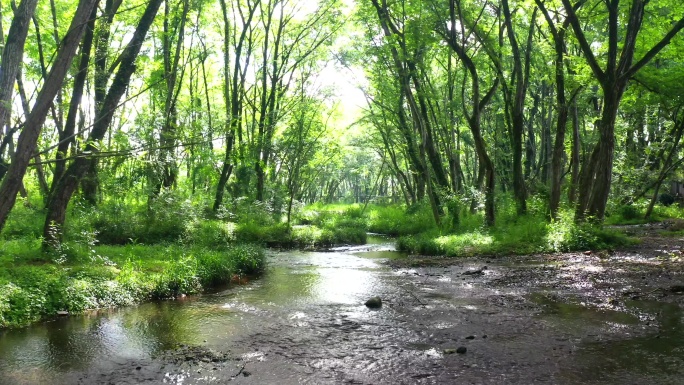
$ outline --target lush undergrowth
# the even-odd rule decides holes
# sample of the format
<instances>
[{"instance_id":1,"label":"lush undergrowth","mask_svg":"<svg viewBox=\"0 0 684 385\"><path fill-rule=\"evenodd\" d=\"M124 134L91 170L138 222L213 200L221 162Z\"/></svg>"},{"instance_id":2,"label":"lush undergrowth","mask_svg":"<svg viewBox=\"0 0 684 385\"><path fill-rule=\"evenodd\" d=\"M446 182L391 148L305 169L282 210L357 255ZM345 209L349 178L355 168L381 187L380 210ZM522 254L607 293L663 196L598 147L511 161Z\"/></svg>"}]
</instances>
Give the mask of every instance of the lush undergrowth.
<instances>
[{"instance_id":1,"label":"lush undergrowth","mask_svg":"<svg viewBox=\"0 0 684 385\"><path fill-rule=\"evenodd\" d=\"M176 195L169 194L158 197L153 203L132 201L107 201L94 208L76 204L70 207L64 241L58 249L42 252L40 235L44 213L39 210L40 202L24 203L16 206L0 238L0 327L25 325L63 311L75 313L93 309L126 305L150 299L169 298L198 292L240 276L259 272L264 264L263 246L286 248L317 249L344 244L364 244L368 231L398 236L398 248L414 254L452 256L518 254L560 251L609 249L629 243L629 239L608 227L574 224L570 209L563 210L558 221L547 222L544 199L530 198L528 214L520 216L515 213L514 205L500 197L497 225L491 228L484 227L482 214L470 214L467 202L450 203L440 226L436 226L427 203L407 207L399 205L318 204L297 208L290 224L284 223L283 213L266 205L238 199L230 202L218 213L206 212L207 202L194 202ZM646 206L632 205L614 207L606 221L610 224L638 223ZM656 206L653 220L682 217L682 208Z\"/></svg>"},{"instance_id":2,"label":"lush undergrowth","mask_svg":"<svg viewBox=\"0 0 684 385\"><path fill-rule=\"evenodd\" d=\"M578 226L569 217L569 213L564 213L558 221L548 222L543 216L530 214L513 218L509 217L500 218L496 226L488 229L483 227L446 230L435 228L417 234L400 237L398 243L399 249L417 254L430 255L442 255L451 257L477 255L530 254L544 252L609 249L629 244L633 241L617 231L587 224Z\"/></svg>"},{"instance_id":3,"label":"lush undergrowth","mask_svg":"<svg viewBox=\"0 0 684 385\"><path fill-rule=\"evenodd\" d=\"M38 209L40 202L21 202L14 210L0 238L0 327L20 326L64 312L77 313L93 309L121 306L152 299L171 298L181 295L197 293L209 287L225 283L244 274L255 274L264 268L263 246L276 247L323 248L341 244L364 244L366 239L366 226L364 221L347 213L325 212L308 221L298 221L290 227L265 205L241 200L233 201L217 214L204 212L205 202L193 202L171 193L158 197L152 204L120 201L104 202L95 208L77 204L70 208L63 244L48 252L42 250L40 237L44 213Z\"/></svg>"},{"instance_id":4,"label":"lush undergrowth","mask_svg":"<svg viewBox=\"0 0 684 385\"><path fill-rule=\"evenodd\" d=\"M128 305L151 299L175 298L182 295L198 293L207 288L221 284L246 274L255 274L263 268L264 256L262 249L249 245L235 245L218 249L197 246L167 245L132 245L120 246L72 247L68 250L69 260L63 255L47 254L40 251L40 241L12 240L0 243L0 327L21 326L65 311L71 313L78 313L88 310Z\"/></svg>"},{"instance_id":5,"label":"lush undergrowth","mask_svg":"<svg viewBox=\"0 0 684 385\"><path fill-rule=\"evenodd\" d=\"M528 202L528 214L521 216L515 212L515 205L504 197L499 197L500 202L496 226L488 228L483 225L484 219L481 213L470 214L467 202L451 205L452 212L445 215L440 226L436 225L428 204L421 204L410 207L395 205L386 206L369 205L362 214L363 205L311 205L301 211L298 220L303 223L316 223L316 218L340 216L356 221L356 226L362 226L365 221L367 231L397 236L399 249L414 254L450 256L521 254L567 251L602 250L617 248L637 242L611 226L616 225L635 224L684 217L684 210L676 205L668 206L656 205L651 218L647 221L643 219L647 202L625 206L615 204L607 215L605 226L588 223L578 224L574 222L572 209L566 208L561 210L558 220L552 221L547 220L547 207L542 197L532 197Z\"/></svg>"}]
</instances>

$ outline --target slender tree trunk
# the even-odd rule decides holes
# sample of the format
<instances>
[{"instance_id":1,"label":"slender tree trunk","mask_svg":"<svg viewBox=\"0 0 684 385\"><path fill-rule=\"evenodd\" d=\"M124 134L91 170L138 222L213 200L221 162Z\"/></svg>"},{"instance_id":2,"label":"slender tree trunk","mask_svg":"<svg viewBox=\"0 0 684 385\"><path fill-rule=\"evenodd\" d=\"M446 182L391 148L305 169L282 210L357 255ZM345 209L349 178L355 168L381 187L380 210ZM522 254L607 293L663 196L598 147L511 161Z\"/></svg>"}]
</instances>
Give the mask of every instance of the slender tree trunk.
<instances>
[{"instance_id":1,"label":"slender tree trunk","mask_svg":"<svg viewBox=\"0 0 684 385\"><path fill-rule=\"evenodd\" d=\"M527 48L525 54L525 64L523 67L523 60L512 23L512 15L509 7L508 0L502 0L502 5L506 30L513 55L514 66L515 92L510 109L512 131L513 163L513 188L516 201L517 211L518 215L525 214L527 211L526 199L527 195L522 161L523 155L524 110L528 84L533 33L534 31L534 22L530 22L530 28L527 41ZM530 20L535 20L537 10L535 9Z\"/></svg>"},{"instance_id":2,"label":"slender tree trunk","mask_svg":"<svg viewBox=\"0 0 684 385\"><path fill-rule=\"evenodd\" d=\"M667 156L664 162L655 186L654 192L644 217L644 219L648 220L652 214L654 206L658 199L660 187L670 171L674 156L677 152L680 140L684 131L684 117L678 123L675 118L674 137Z\"/></svg>"},{"instance_id":3,"label":"slender tree trunk","mask_svg":"<svg viewBox=\"0 0 684 385\"><path fill-rule=\"evenodd\" d=\"M29 28L30 23L36 8L37 0L23 0L14 13L1 58L2 71L0 71L0 144L5 140L2 136L2 130L9 124L10 120L12 105L12 97L15 82L23 61L23 56L25 43ZM0 181L2 180L7 169L4 165L2 150L4 146L0 145ZM9 128L6 133L7 137L6 140L12 140ZM2 227L2 222L0 222L0 230Z\"/></svg>"},{"instance_id":4,"label":"slender tree trunk","mask_svg":"<svg viewBox=\"0 0 684 385\"><path fill-rule=\"evenodd\" d=\"M96 154L98 150L97 142L103 139L110 125L119 102L127 88L135 68L135 62L143 42L161 4L162 0L150 0L135 30L131 39L120 55L120 65L108 91L101 105L97 111L93 128L87 141L85 151L90 154ZM62 230L65 220L67 207L80 181L97 159L92 157L81 156L74 160L60 179L54 190L48 205L48 210L43 230L44 247L54 247L62 241Z\"/></svg>"},{"instance_id":5,"label":"slender tree trunk","mask_svg":"<svg viewBox=\"0 0 684 385\"><path fill-rule=\"evenodd\" d=\"M76 119L84 89L87 76L94 36L95 23L97 12L97 7L93 7L81 45L81 56L77 74L74 79L73 89L66 120L64 127L59 137L59 142L57 147L55 167L53 177L53 182L50 191L54 189L56 181L62 176L66 166L65 159L70 145L75 142L75 133Z\"/></svg>"},{"instance_id":6,"label":"slender tree trunk","mask_svg":"<svg viewBox=\"0 0 684 385\"><path fill-rule=\"evenodd\" d=\"M34 156L37 146L37 142L46 116L54 98L62 85L86 26L87 21L97 0L82 0L79 4L69 29L62 41L48 76L37 98L34 106L26 121L18 140L16 152L11 164L0 186L0 232L16 200L16 195L21 185L30 160Z\"/></svg>"},{"instance_id":7,"label":"slender tree trunk","mask_svg":"<svg viewBox=\"0 0 684 385\"><path fill-rule=\"evenodd\" d=\"M571 184L568 193L568 202L571 204L575 204L577 197L577 190L579 182L580 172L580 153L581 141L579 125L579 115L577 101L573 101L572 116L572 125L573 129L572 134L572 141L571 160L572 164L571 173Z\"/></svg>"},{"instance_id":8,"label":"slender tree trunk","mask_svg":"<svg viewBox=\"0 0 684 385\"><path fill-rule=\"evenodd\" d=\"M460 13L460 5L454 0L450 0L450 19L452 28L446 31L443 36L450 47L460 58L466 70L470 74L472 103L470 112L464 110L473 139L479 164L478 181L477 185L485 191L485 225L490 226L495 226L495 169L494 164L488 154L480 126L482 111L492 98L498 86L499 78L495 79L494 83L486 94L481 98L480 91L480 80L475 63L467 53L463 45L459 41L456 31L456 25L461 24L456 22L457 8Z\"/></svg>"}]
</instances>

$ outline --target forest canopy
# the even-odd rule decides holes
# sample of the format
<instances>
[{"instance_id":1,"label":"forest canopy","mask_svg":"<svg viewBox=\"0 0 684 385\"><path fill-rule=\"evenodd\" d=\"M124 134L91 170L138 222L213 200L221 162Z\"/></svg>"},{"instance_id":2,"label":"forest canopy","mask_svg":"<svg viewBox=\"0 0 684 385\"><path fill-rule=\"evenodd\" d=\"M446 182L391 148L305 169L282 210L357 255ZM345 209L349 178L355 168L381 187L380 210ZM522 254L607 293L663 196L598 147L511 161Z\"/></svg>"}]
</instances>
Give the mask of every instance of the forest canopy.
<instances>
[{"instance_id":1,"label":"forest canopy","mask_svg":"<svg viewBox=\"0 0 684 385\"><path fill-rule=\"evenodd\" d=\"M511 205L518 216L540 209L549 220L557 219L563 210L573 213L575 222L602 222L612 211L644 199L648 218L657 202L670 203L680 198L675 182L681 180L684 91L684 3L673 0L491 0L328 0L314 1L292 0L80 0L26 0L1 3L0 41L4 42L0 67L0 232L18 201L41 210L43 247L56 247L62 242L72 206L145 207L149 216L168 198L194 201L209 217L220 218L241 201L260 206L289 225L294 211L303 204L321 202L402 203L410 207L426 202L436 225L457 226L462 212L481 213L484 225L495 226L498 212Z\"/></svg>"}]
</instances>

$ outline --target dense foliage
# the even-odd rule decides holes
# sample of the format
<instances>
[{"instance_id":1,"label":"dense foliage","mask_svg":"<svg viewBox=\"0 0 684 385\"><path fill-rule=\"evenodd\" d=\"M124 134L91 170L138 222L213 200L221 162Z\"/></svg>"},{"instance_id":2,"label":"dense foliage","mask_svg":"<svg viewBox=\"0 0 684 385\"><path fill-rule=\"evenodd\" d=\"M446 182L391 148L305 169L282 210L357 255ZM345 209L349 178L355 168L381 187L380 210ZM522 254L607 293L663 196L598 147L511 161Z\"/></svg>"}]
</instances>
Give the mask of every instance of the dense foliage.
<instances>
[{"instance_id":1,"label":"dense foliage","mask_svg":"<svg viewBox=\"0 0 684 385\"><path fill-rule=\"evenodd\" d=\"M262 266L262 253L242 243L273 247L324 248L343 243L364 243L367 230L400 236L399 246L409 252L447 255L517 253L608 247L625 241L600 224L630 223L682 215L682 135L684 131L684 4L679 1L605 0L317 0L125 0L24 0L0 5L0 195L0 326L20 324L61 309L75 311L188 293Z\"/></svg>"}]
</instances>

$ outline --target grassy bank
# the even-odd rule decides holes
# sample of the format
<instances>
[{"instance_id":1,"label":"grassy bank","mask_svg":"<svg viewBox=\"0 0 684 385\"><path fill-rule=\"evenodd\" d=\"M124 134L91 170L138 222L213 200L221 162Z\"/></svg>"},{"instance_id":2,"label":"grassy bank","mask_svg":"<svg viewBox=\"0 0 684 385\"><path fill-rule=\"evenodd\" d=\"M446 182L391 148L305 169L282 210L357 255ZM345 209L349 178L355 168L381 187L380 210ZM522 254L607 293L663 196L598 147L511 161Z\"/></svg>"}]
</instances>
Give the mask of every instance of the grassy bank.
<instances>
[{"instance_id":1,"label":"grassy bank","mask_svg":"<svg viewBox=\"0 0 684 385\"><path fill-rule=\"evenodd\" d=\"M174 194L159 197L150 207L144 202L106 202L94 208L77 204L70 208L64 242L55 250L44 252L41 248L40 234L44 213L38 208L41 202L23 202L14 209L0 240L0 327L16 327L54 316L60 312L79 313L89 310L129 305L152 299L174 298L180 295L198 293L210 287L226 283L242 275L259 273L264 267L264 247L315 249L341 244L363 244L366 239L365 222L344 213L325 212L299 221L291 227L281 221L281 216L261 204L237 200L217 215L204 211L205 202L191 202Z\"/></svg>"},{"instance_id":2,"label":"grassy bank","mask_svg":"<svg viewBox=\"0 0 684 385\"><path fill-rule=\"evenodd\" d=\"M238 245L217 249L196 246L158 245L97 246L93 248L71 247L70 260L64 261L63 256L46 254L41 251L39 241L12 240L3 242L0 246L0 327L12 327L21 326L55 315L59 312L80 313L87 310L129 305L152 299L171 298L186 294L198 293L210 287L225 283L241 275L258 273L264 266L263 249L248 245Z\"/></svg>"},{"instance_id":3,"label":"grassy bank","mask_svg":"<svg viewBox=\"0 0 684 385\"><path fill-rule=\"evenodd\" d=\"M428 205L424 204L411 207L369 205L363 214L358 213L362 206L358 205L316 205L307 207L303 212L335 212L339 215L346 213L355 213L360 222L365 222L367 231L397 236L399 249L413 254L446 256L451 257L479 255L526 254L545 252L597 250L611 249L631 244L635 242L618 231L605 226L574 223L572 211L568 208L562 210L559 219L551 222L547 220L545 204L540 200L531 199L528 214L521 216L517 215L513 204L504 204L498 214L496 226L489 228L483 226L484 219L481 213L471 214L465 204L459 208L457 217L447 211L440 226L436 225ZM611 224L641 223L634 218L643 214L640 209L633 207L628 208L616 207L607 222ZM682 209L678 208L657 206L651 221L658 221L682 216Z\"/></svg>"},{"instance_id":4,"label":"grassy bank","mask_svg":"<svg viewBox=\"0 0 684 385\"><path fill-rule=\"evenodd\" d=\"M471 214L464 206L459 210L457 220L451 212L445 215L440 226L436 225L428 205L424 204L407 208L399 205L390 206L370 205L361 213L363 205L311 205L302 210L299 221L308 222L306 218L329 217L341 217L354 220L355 226L363 227L368 231L398 237L398 249L414 254L446 256L451 257L475 255L524 254L561 251L609 249L628 244L633 241L616 231L588 224L579 226L573 222L571 210L563 211L558 221L549 222L546 218L544 206L532 203L529 214L520 216L515 213L512 205L506 205L512 210L501 210L498 214L497 225L491 228L485 228L482 213ZM621 220L613 218L617 223Z\"/></svg>"},{"instance_id":5,"label":"grassy bank","mask_svg":"<svg viewBox=\"0 0 684 385\"><path fill-rule=\"evenodd\" d=\"M451 205L440 226L435 225L429 206L424 204L407 207L399 205L311 205L297 209L290 225L283 222L283 214L260 203L234 200L218 213L205 212L206 202L193 202L174 195L160 196L150 207L146 202L104 202L96 208L75 205L70 208L64 242L59 248L48 253L41 251L40 231L44 216L39 203L17 205L0 239L0 327L21 326L62 312L77 313L93 309L112 307L200 292L212 286L223 284L241 275L258 273L264 266L263 247L317 249L344 244L364 244L367 231L397 236L399 249L414 254L450 256L521 254L561 251L610 249L633 242L616 231L595 226L574 224L570 209L563 210L559 221L546 221L546 209L541 200L530 198L529 213L523 216L516 215L513 204L501 204L495 227L485 228L481 214L471 214L466 205ZM616 207L608 220L609 224L637 223L644 207ZM652 220L681 217L683 209L657 206Z\"/></svg>"}]
</instances>

